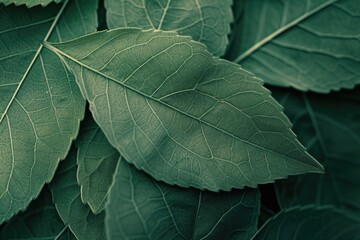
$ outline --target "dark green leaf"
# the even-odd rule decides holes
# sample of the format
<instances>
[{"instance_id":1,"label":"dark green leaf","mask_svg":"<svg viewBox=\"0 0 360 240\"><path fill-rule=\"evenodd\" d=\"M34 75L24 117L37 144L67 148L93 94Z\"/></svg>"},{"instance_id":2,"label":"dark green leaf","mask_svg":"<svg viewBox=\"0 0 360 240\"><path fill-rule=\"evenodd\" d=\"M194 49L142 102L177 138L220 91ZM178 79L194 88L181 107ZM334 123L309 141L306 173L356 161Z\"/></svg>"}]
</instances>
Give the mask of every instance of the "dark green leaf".
<instances>
[{"instance_id":1,"label":"dark green leaf","mask_svg":"<svg viewBox=\"0 0 360 240\"><path fill-rule=\"evenodd\" d=\"M58 3L62 1L63 0L0 0L0 4L2 3L6 5L12 4L12 3L16 5L16 6L21 5L26 5L28 7L32 7L38 5L42 5L43 7L47 5L52 2Z\"/></svg>"},{"instance_id":2,"label":"dark green leaf","mask_svg":"<svg viewBox=\"0 0 360 240\"><path fill-rule=\"evenodd\" d=\"M235 239L239 240L248 239L255 233L256 229L260 203L258 190L253 189L237 190L227 193L223 192L217 193L192 189L185 189L158 182L145 173L136 169L125 161L121 160L115 177L115 181L110 194L109 202L106 206L106 227L108 239L155 239L159 240L178 239L215 239Z\"/></svg>"},{"instance_id":3,"label":"dark green leaf","mask_svg":"<svg viewBox=\"0 0 360 240\"><path fill-rule=\"evenodd\" d=\"M242 31L237 42L241 51L231 51L229 55L245 68L256 73L268 83L283 86L292 86L301 90L310 90L324 93L342 88L352 88L356 84L360 83L360 54L359 28L360 22L360 0L316 0L306 1L292 0L288 1L278 0L248 0L245 7L242 24L237 31Z\"/></svg>"},{"instance_id":4,"label":"dark green leaf","mask_svg":"<svg viewBox=\"0 0 360 240\"><path fill-rule=\"evenodd\" d=\"M356 240L360 239L360 222L344 213L329 207L317 208L310 206L304 207L295 207L281 212L267 222L252 239L255 240L262 240L266 239L271 240L339 240Z\"/></svg>"},{"instance_id":5,"label":"dark green leaf","mask_svg":"<svg viewBox=\"0 0 360 240\"><path fill-rule=\"evenodd\" d=\"M84 203L89 205L93 212L97 213L101 212L104 208L113 178L118 160L120 156L117 150L112 147L101 130L91 117L88 117L82 126L86 126L81 130L80 135L76 143L78 148L77 157L77 162L78 166L77 175L78 182L81 187L81 198Z\"/></svg>"},{"instance_id":6,"label":"dark green leaf","mask_svg":"<svg viewBox=\"0 0 360 240\"><path fill-rule=\"evenodd\" d=\"M105 0L105 5L107 9L107 20L109 28L130 27L138 27L144 29L156 29L177 31L181 35L191 36L195 40L203 43L208 47L209 51L215 55L219 56L223 55L228 43L228 38L227 36L230 32L230 24L233 20L231 8L232 0L145 0Z\"/></svg>"},{"instance_id":7,"label":"dark green leaf","mask_svg":"<svg viewBox=\"0 0 360 240\"><path fill-rule=\"evenodd\" d=\"M274 89L275 96L285 108L285 112L293 122L295 131L300 139L314 156L323 164L326 170L324 175L315 175L298 176L279 182L275 184L280 204L284 208L299 204L301 205L313 203L320 205L333 204L340 208L348 209L360 212L360 180L359 176L360 168L360 88L350 91L343 91L329 95L308 94L295 92L295 91L283 93Z\"/></svg>"},{"instance_id":8,"label":"dark green leaf","mask_svg":"<svg viewBox=\"0 0 360 240\"><path fill-rule=\"evenodd\" d=\"M69 229L63 223L56 210L51 198L51 194L47 187L46 187L39 196L38 198L31 203L26 211L15 216L8 222L3 225L0 231L0 239L7 240L33 239L50 240L69 240L76 239Z\"/></svg>"},{"instance_id":9,"label":"dark green leaf","mask_svg":"<svg viewBox=\"0 0 360 240\"><path fill-rule=\"evenodd\" d=\"M219 189L226 190L265 183L290 175L308 172L322 172L322 166L306 152L292 131L290 122L282 112L281 106L270 96L270 92L262 86L262 81L235 64L216 58L208 52L202 44L194 41L187 37L177 35L173 32L149 31L128 28L93 34L65 43L46 45L61 57L76 76L84 97L88 100L95 119L113 146L129 161L152 175L155 179L162 180L168 183L218 191Z\"/></svg>"},{"instance_id":10,"label":"dark green leaf","mask_svg":"<svg viewBox=\"0 0 360 240\"><path fill-rule=\"evenodd\" d=\"M41 42L45 40L60 41L70 39L94 31L96 27L96 15L97 1L73 0L60 5L52 4L45 8L37 7L31 8L0 5L0 132L0 223L7 219L28 205L30 201L38 195L44 183L51 180L60 159L65 158L71 142L77 133L80 120L83 116L85 104L74 78L70 76L62 62L52 53L42 47Z\"/></svg>"},{"instance_id":11,"label":"dark green leaf","mask_svg":"<svg viewBox=\"0 0 360 240\"><path fill-rule=\"evenodd\" d=\"M70 151L66 159L60 163L59 168L56 173L54 180L52 181L51 188L55 205L58 212L65 225L69 227L76 237L80 240L101 240L105 239L104 221L105 213L103 212L97 215L93 214L89 206L82 203L80 193L80 188L77 183L76 174L77 170L76 159L76 151Z\"/></svg>"}]
</instances>

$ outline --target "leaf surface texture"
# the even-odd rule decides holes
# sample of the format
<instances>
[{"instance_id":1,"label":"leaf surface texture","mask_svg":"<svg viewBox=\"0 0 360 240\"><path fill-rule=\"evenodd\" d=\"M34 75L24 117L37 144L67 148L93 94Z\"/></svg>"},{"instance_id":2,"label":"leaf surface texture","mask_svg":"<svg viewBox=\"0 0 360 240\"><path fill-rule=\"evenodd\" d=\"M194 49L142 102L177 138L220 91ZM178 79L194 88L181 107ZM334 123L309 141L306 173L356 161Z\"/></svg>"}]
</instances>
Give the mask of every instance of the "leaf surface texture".
<instances>
[{"instance_id":1,"label":"leaf surface texture","mask_svg":"<svg viewBox=\"0 0 360 240\"><path fill-rule=\"evenodd\" d=\"M105 0L105 6L107 10L107 21L109 29L123 27L138 27L144 29L156 29L177 31L181 35L191 36L195 40L204 43L213 54L219 56L224 54L228 43L228 38L227 36L230 32L230 24L233 19L231 8L232 0L138 0Z\"/></svg>"},{"instance_id":2,"label":"leaf surface texture","mask_svg":"<svg viewBox=\"0 0 360 240\"><path fill-rule=\"evenodd\" d=\"M60 163L54 179L51 184L51 189L53 196L53 200L57 210L61 218L79 240L101 240L105 239L104 221L105 213L103 212L97 215L93 214L89 206L84 204L81 200L80 189L77 183L76 174L77 170L76 159L76 151L69 151L69 154L64 161Z\"/></svg>"},{"instance_id":3,"label":"leaf surface texture","mask_svg":"<svg viewBox=\"0 0 360 240\"><path fill-rule=\"evenodd\" d=\"M111 143L121 154L128 161L152 175L156 179L182 186L192 186L216 191L220 189L226 190L265 183L294 174L309 172L322 172L322 167L305 150L291 130L291 124L283 113L280 105L270 96L270 92L262 86L262 81L237 65L214 57L206 51L204 45L172 32L144 31L137 29L119 29L89 35L67 43L53 44L46 43L48 47L60 55L75 75L84 97L89 101L94 118Z\"/></svg>"},{"instance_id":4,"label":"leaf surface texture","mask_svg":"<svg viewBox=\"0 0 360 240\"><path fill-rule=\"evenodd\" d=\"M215 193L193 189L185 189L158 182L142 171L140 171L125 161L121 159L110 195L110 199L106 207L106 224L107 236L110 240L114 239L191 239L195 240L200 239L206 240L213 239L235 239L239 240L248 239L255 233L257 224L257 217L259 210L259 191L255 189L234 190L230 192Z\"/></svg>"},{"instance_id":5,"label":"leaf surface texture","mask_svg":"<svg viewBox=\"0 0 360 240\"><path fill-rule=\"evenodd\" d=\"M77 172L77 176L78 182L81 187L81 198L84 203L89 205L94 213L98 213L103 210L109 193L115 171L120 155L118 151L109 143L104 134L92 118L89 116L85 121L81 130L80 135L76 142L77 149L77 163L78 167Z\"/></svg>"},{"instance_id":6,"label":"leaf surface texture","mask_svg":"<svg viewBox=\"0 0 360 240\"><path fill-rule=\"evenodd\" d=\"M71 142L76 135L79 127L79 122L83 115L85 104L74 78L70 75L65 66L56 55L41 46L43 40L61 41L71 39L96 30L96 15L97 1L74 0L60 5L52 4L45 8L37 7L28 9L24 6L17 7L0 5L0 117L0 219L0 223L28 205L30 201L38 195L44 183L50 181L60 159L65 158ZM81 4L82 8L77 8Z\"/></svg>"},{"instance_id":7,"label":"leaf surface texture","mask_svg":"<svg viewBox=\"0 0 360 240\"><path fill-rule=\"evenodd\" d=\"M232 51L230 59L233 59L247 69L256 73L268 83L280 86L291 86L301 90L310 90L323 93L342 88L352 88L360 82L359 67L360 69L360 44L358 27L360 23L360 2L356 0L316 0L304 1L292 0L288 1L278 0L253 0L245 2L245 6L242 24L238 30L242 32L236 43L240 46L239 51Z\"/></svg>"}]
</instances>

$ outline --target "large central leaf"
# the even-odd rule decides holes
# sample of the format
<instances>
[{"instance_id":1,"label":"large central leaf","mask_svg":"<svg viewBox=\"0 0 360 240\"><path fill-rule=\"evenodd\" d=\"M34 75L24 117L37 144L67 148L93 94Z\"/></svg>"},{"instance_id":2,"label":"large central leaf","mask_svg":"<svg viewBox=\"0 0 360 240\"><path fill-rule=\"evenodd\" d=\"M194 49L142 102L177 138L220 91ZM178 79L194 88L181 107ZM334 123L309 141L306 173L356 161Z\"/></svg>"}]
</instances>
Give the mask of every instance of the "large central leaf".
<instances>
[{"instance_id":1,"label":"large central leaf","mask_svg":"<svg viewBox=\"0 0 360 240\"><path fill-rule=\"evenodd\" d=\"M46 45L63 58L76 77L84 96L88 100L95 119L113 146L117 148L125 158L157 179L182 186L191 186L213 190L239 188L265 183L293 174L322 171L321 165L308 154L290 129L291 123L281 111L281 106L270 96L270 92L263 87L261 81L235 64L214 57L206 50L204 45L172 32L152 31L142 31L138 29L120 29L97 33L64 43Z\"/></svg>"},{"instance_id":2,"label":"large central leaf","mask_svg":"<svg viewBox=\"0 0 360 240\"><path fill-rule=\"evenodd\" d=\"M85 104L74 78L69 74L64 65L53 53L42 47L41 42L48 39L55 41L67 40L94 31L96 27L96 15L97 1L74 0L66 2L62 5L51 5L45 8L35 7L29 10L25 6L17 7L0 5L0 129L0 223L8 218L21 209L25 208L30 201L37 196L45 182L49 182L54 173L59 160L65 157L72 140L76 135L79 127L79 122L83 115ZM80 10L79 5L84 5Z\"/></svg>"}]
</instances>

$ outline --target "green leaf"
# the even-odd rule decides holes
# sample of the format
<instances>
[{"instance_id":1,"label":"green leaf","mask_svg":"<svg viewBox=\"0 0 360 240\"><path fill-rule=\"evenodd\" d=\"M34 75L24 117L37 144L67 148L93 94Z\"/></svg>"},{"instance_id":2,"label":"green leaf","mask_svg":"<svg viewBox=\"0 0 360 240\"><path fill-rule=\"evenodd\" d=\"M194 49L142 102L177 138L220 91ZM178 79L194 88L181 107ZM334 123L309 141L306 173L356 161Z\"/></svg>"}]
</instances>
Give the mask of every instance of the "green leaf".
<instances>
[{"instance_id":1,"label":"green leaf","mask_svg":"<svg viewBox=\"0 0 360 240\"><path fill-rule=\"evenodd\" d=\"M9 240L31 239L54 240L69 240L76 239L69 229L64 225L56 210L51 198L51 194L47 187L46 187L39 196L38 198L31 203L26 211L15 216L7 223L3 225L0 231L0 239Z\"/></svg>"},{"instance_id":2,"label":"green leaf","mask_svg":"<svg viewBox=\"0 0 360 240\"><path fill-rule=\"evenodd\" d=\"M28 205L30 201L38 195L44 183L51 180L60 159L65 158L72 140L77 134L80 120L83 116L85 104L74 78L69 74L64 65L53 53L42 47L41 42L48 39L54 41L67 40L94 31L96 27L96 15L97 1L75 0L59 5L52 4L45 8L35 7L29 10L25 6L17 7L13 5L6 6L0 5L0 41L1 45L0 58L0 171L0 223L7 219ZM77 5L82 5L81 10Z\"/></svg>"},{"instance_id":3,"label":"green leaf","mask_svg":"<svg viewBox=\"0 0 360 240\"><path fill-rule=\"evenodd\" d=\"M0 4L3 3L4 5L8 5L13 3L14 4L17 6L22 5L26 5L28 7L32 7L38 5L45 6L51 3L52 2L59 3L63 0L0 0Z\"/></svg>"},{"instance_id":4,"label":"green leaf","mask_svg":"<svg viewBox=\"0 0 360 240\"><path fill-rule=\"evenodd\" d=\"M335 209L328 207L316 208L312 206L308 206L304 207L295 207L281 212L267 222L257 233L252 239L255 240L261 240L265 239L272 240L281 240L285 239L298 240L339 240L337 239L346 240L351 240L360 239L360 222L353 218Z\"/></svg>"},{"instance_id":5,"label":"green leaf","mask_svg":"<svg viewBox=\"0 0 360 240\"><path fill-rule=\"evenodd\" d=\"M220 56L224 54L228 43L228 38L227 36L230 32L230 23L234 20L231 9L232 1L230 0L145 0L105 0L105 6L107 10L107 21L109 29L123 27L138 27L144 29L152 29L177 31L181 35L191 36L195 40L203 43L208 47L209 51L215 55Z\"/></svg>"},{"instance_id":6,"label":"green leaf","mask_svg":"<svg viewBox=\"0 0 360 240\"><path fill-rule=\"evenodd\" d=\"M294 0L290 1L274 0L251 0L245 2L245 6L242 24L238 29L241 33L237 43L240 47L240 51L232 51L230 59L234 59L245 68L256 73L268 83L280 86L291 86L301 90L310 90L323 93L342 88L353 88L355 84L360 83L360 75L358 70L360 66L360 46L358 25L360 25L360 0L322 0L302 1Z\"/></svg>"},{"instance_id":7,"label":"green leaf","mask_svg":"<svg viewBox=\"0 0 360 240\"><path fill-rule=\"evenodd\" d=\"M262 86L262 81L237 65L215 57L205 50L205 46L186 37L177 35L173 32L151 31L127 28L93 34L65 43L46 45L60 56L75 75L85 98L89 101L94 118L111 143L125 159L152 175L155 179L182 186L189 186L216 191L220 189L226 190L265 183L294 174L309 172L322 172L322 166L308 154L290 129L291 124L283 113L280 105L270 96L270 92Z\"/></svg>"},{"instance_id":8,"label":"green leaf","mask_svg":"<svg viewBox=\"0 0 360 240\"><path fill-rule=\"evenodd\" d=\"M293 177L288 180L277 182L275 185L280 205L285 208L295 205L301 205L313 203L320 205L333 204L339 208L348 209L352 212L356 211L360 213L360 180L359 176L360 168L360 111L359 107L360 103L360 88L350 91L341 91L330 95L308 94L293 91L284 93L278 90L274 90L275 96L285 108L285 112L293 122L295 131L300 139L314 156L325 166L326 173L322 175L310 175Z\"/></svg>"},{"instance_id":9,"label":"green leaf","mask_svg":"<svg viewBox=\"0 0 360 240\"><path fill-rule=\"evenodd\" d=\"M76 174L77 170L76 159L76 151L70 151L66 159L62 162L60 164L53 181L52 180L51 188L54 203L59 214L65 225L69 227L76 237L80 240L93 240L91 239L101 240L105 239L105 233L104 224L105 212L95 215L92 212L89 206L82 203L80 193L80 188L77 183Z\"/></svg>"},{"instance_id":10,"label":"green leaf","mask_svg":"<svg viewBox=\"0 0 360 240\"><path fill-rule=\"evenodd\" d=\"M241 47L238 43L240 37L241 39L241 31L239 31L241 25L243 20L242 18L244 10L246 0L235 0L237 1L233 1L232 10L234 16L234 20L232 24L231 25L231 32L229 36L229 43L227 47L227 51L223 57L225 59L231 59L234 53L238 53Z\"/></svg>"},{"instance_id":11,"label":"green leaf","mask_svg":"<svg viewBox=\"0 0 360 240\"><path fill-rule=\"evenodd\" d=\"M117 150L110 145L104 134L92 118L90 117L85 120L82 126L85 126L81 130L80 135L76 142L78 148L77 155L77 162L78 166L77 173L77 178L78 182L81 187L81 198L84 204L88 204L93 212L97 214L103 210L109 193L118 160L120 156Z\"/></svg>"},{"instance_id":12,"label":"green leaf","mask_svg":"<svg viewBox=\"0 0 360 240\"><path fill-rule=\"evenodd\" d=\"M106 230L108 239L165 239L212 239L216 240L221 239L249 239L256 231L260 203L259 198L259 191L255 189L234 190L230 192L215 193L193 189L185 189L158 182L145 173L136 169L125 161L121 159L110 195L109 202L106 206Z\"/></svg>"}]
</instances>

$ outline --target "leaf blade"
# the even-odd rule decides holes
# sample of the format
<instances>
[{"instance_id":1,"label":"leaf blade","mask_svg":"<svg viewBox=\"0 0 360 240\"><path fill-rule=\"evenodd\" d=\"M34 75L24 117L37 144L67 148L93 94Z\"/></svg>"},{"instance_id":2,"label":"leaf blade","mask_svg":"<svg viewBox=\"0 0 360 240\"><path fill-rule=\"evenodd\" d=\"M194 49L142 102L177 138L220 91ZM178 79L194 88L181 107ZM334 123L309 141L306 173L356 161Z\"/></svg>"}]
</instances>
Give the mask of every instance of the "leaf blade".
<instances>
[{"instance_id":1,"label":"leaf blade","mask_svg":"<svg viewBox=\"0 0 360 240\"><path fill-rule=\"evenodd\" d=\"M359 168L359 159L360 153L359 148L360 140L358 136L360 131L360 126L356 120L360 115L357 107L360 102L359 95L359 88L349 91L342 91L328 95L310 94L301 94L293 91L284 94L276 89L274 90L275 96L284 107L285 111L293 122L294 126L294 130L302 141L313 155L326 167L327 171L323 176L310 175L301 177L294 177L287 180L276 183L275 188L281 208L288 208L295 205L317 204L318 206L331 204L345 211L355 212L359 212L360 208L359 202L360 196L358 190L360 186L357 175Z\"/></svg>"},{"instance_id":2,"label":"leaf blade","mask_svg":"<svg viewBox=\"0 0 360 240\"><path fill-rule=\"evenodd\" d=\"M105 239L104 220L105 216L104 212L100 213L96 215L92 213L90 207L81 202L80 189L77 183L76 174L77 170L76 159L76 150L70 151L68 157L62 162L60 164L55 177L50 186L53 197L53 201L60 216L66 226L68 226L75 236L80 240L85 239Z\"/></svg>"},{"instance_id":3,"label":"leaf blade","mask_svg":"<svg viewBox=\"0 0 360 240\"><path fill-rule=\"evenodd\" d=\"M0 23L1 39L5 47L0 56L2 72L0 79L1 100L0 105L1 118L0 127L1 138L0 143L1 162L0 199L0 222L7 220L15 213L25 208L33 198L37 196L45 183L51 180L58 162L65 157L72 140L77 134L80 120L83 116L85 104L74 78L70 76L65 66L56 56L46 49L42 49L41 41L48 38L59 41L72 38L95 30L96 24L96 1L86 5L80 13L76 7L77 1L66 2L61 6L52 4L45 8L35 7L30 10L23 6L17 7L11 5L6 7L1 5ZM84 25L78 21L73 22L73 18L80 20L84 18L88 19L88 23ZM69 22L72 27L68 26Z\"/></svg>"},{"instance_id":4,"label":"leaf blade","mask_svg":"<svg viewBox=\"0 0 360 240\"><path fill-rule=\"evenodd\" d=\"M74 236L64 224L58 214L52 201L51 194L48 188L46 186L43 191L35 201L30 204L28 209L24 212L17 215L8 222L1 226L0 233L1 238L9 240L22 239L40 239L47 240L56 239L61 240L72 239L76 239Z\"/></svg>"},{"instance_id":5,"label":"leaf blade","mask_svg":"<svg viewBox=\"0 0 360 240\"><path fill-rule=\"evenodd\" d=\"M106 0L105 5L107 12L107 22L110 29L122 27L137 27L145 29L150 28L160 30L176 31L181 35L191 36L195 40L206 44L210 52L217 56L223 55L226 49L228 42L227 36L230 32L230 23L234 20L231 9L232 1L228 0L224 1L214 0L204 0L200 1L196 0L174 1L170 0L154 1L130 1L124 0L120 1L110 0Z\"/></svg>"},{"instance_id":6,"label":"leaf blade","mask_svg":"<svg viewBox=\"0 0 360 240\"><path fill-rule=\"evenodd\" d=\"M262 81L234 64L215 58L205 50L203 45L183 36L179 36L172 32L144 31L137 29L121 29L93 34L68 43L45 45L50 49L63 57L76 76L84 96L90 103L90 108L95 119L111 143L126 159L155 177L168 183L210 189L214 191L221 189L240 188L266 182L292 174L309 171L321 172L322 168L311 156L306 153L290 129L291 124L281 111L281 107L271 97L269 91L262 87ZM283 154L276 144L271 146L271 136L283 144ZM135 59L129 60L128 49L134 49ZM153 52L145 49L151 41ZM258 169L253 170L250 155ZM108 53L104 55L101 48L102 44L108 47L103 50ZM159 61L173 64L159 66ZM167 58L167 54L178 57L173 59ZM299 156L296 161L288 160L295 156ZM287 172L278 169L283 168L285 162ZM147 163L152 159L160 159L155 162ZM267 158L274 160L269 165ZM221 176L227 179L219 179L215 176ZM160 71L158 77L154 72ZM259 113L260 108L265 112ZM102 59L100 63L95 60ZM223 113L227 118L222 118ZM146 79L154 76L151 80Z\"/></svg>"},{"instance_id":7,"label":"leaf blade","mask_svg":"<svg viewBox=\"0 0 360 240\"><path fill-rule=\"evenodd\" d=\"M124 160L120 160L117 172L114 178L114 185L110 193L109 202L106 206L106 230L108 239L123 239L135 237L140 237L150 239L247 239L256 232L257 219L260 203L258 190L254 189L237 190L227 193L215 193L191 189L184 189L158 182L129 164Z\"/></svg>"},{"instance_id":8,"label":"leaf blade","mask_svg":"<svg viewBox=\"0 0 360 240\"><path fill-rule=\"evenodd\" d=\"M321 0L317 1L304 2L292 1L283 5L278 1L249 1L245 3L245 12L241 29L242 33L238 43L241 47L240 53L234 53L231 59L235 59L246 68L252 71L256 71L266 82L274 85L286 87L290 86L303 91L309 90L322 93L326 93L343 88L353 88L360 80L357 70L360 62L356 54L360 46L357 36L357 31L354 27L360 14L357 10L359 2L352 0L341 1L335 0ZM259 28L251 28L251 24L256 19L260 19Z\"/></svg>"},{"instance_id":9,"label":"leaf blade","mask_svg":"<svg viewBox=\"0 0 360 240\"><path fill-rule=\"evenodd\" d=\"M112 183L113 177L120 155L117 150L112 147L108 142L105 136L93 119L89 117L84 124L79 137L76 141L77 151L77 163L78 167L77 172L77 181L81 188L81 198L84 204L88 204L95 215L104 210L105 205L110 189Z\"/></svg>"}]
</instances>

